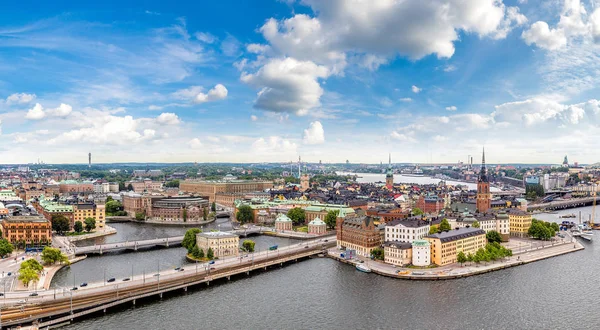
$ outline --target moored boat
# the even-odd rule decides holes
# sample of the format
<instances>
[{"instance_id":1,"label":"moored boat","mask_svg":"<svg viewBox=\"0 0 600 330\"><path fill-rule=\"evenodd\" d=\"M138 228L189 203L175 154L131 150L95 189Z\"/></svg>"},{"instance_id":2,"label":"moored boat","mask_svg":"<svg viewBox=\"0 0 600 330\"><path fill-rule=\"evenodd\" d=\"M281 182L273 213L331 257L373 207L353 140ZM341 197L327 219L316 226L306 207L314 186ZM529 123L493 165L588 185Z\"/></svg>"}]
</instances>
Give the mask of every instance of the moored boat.
<instances>
[{"instance_id":1,"label":"moored boat","mask_svg":"<svg viewBox=\"0 0 600 330\"><path fill-rule=\"evenodd\" d=\"M356 267L356 269L362 272L369 273L371 272L371 269L365 265L363 264L357 264Z\"/></svg>"}]
</instances>

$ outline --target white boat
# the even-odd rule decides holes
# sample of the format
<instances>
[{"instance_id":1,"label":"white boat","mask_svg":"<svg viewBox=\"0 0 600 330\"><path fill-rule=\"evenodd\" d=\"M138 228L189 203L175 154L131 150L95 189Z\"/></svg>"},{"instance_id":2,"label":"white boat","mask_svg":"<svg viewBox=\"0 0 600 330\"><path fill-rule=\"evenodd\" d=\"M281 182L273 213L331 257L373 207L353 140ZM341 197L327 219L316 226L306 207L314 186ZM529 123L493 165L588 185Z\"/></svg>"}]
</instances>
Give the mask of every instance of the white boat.
<instances>
[{"instance_id":1,"label":"white boat","mask_svg":"<svg viewBox=\"0 0 600 330\"><path fill-rule=\"evenodd\" d=\"M356 269L362 272L369 273L371 272L371 269L363 264L357 264L356 267Z\"/></svg>"},{"instance_id":2,"label":"white boat","mask_svg":"<svg viewBox=\"0 0 600 330\"><path fill-rule=\"evenodd\" d=\"M591 231L589 232L582 232L580 236L582 238L588 241L592 241L593 237L594 236L592 232Z\"/></svg>"}]
</instances>

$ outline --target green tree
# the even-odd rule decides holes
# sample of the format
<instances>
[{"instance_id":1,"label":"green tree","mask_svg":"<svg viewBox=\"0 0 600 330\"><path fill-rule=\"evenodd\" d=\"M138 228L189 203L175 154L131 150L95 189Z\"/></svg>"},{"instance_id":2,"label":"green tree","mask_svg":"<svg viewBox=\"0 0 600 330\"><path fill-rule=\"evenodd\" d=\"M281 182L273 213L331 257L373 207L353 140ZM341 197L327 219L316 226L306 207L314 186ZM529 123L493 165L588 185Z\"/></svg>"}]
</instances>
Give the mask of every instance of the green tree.
<instances>
[{"instance_id":1,"label":"green tree","mask_svg":"<svg viewBox=\"0 0 600 330\"><path fill-rule=\"evenodd\" d=\"M502 240L501 235L496 231L493 230L486 233L486 235L487 241L490 243L498 242L499 244Z\"/></svg>"},{"instance_id":2,"label":"green tree","mask_svg":"<svg viewBox=\"0 0 600 330\"><path fill-rule=\"evenodd\" d=\"M89 217L84 220L85 225L85 229L88 233L96 228L96 220L93 218Z\"/></svg>"},{"instance_id":3,"label":"green tree","mask_svg":"<svg viewBox=\"0 0 600 330\"><path fill-rule=\"evenodd\" d=\"M474 221L472 225L472 227L476 228L480 228L480 223L478 221Z\"/></svg>"},{"instance_id":4,"label":"green tree","mask_svg":"<svg viewBox=\"0 0 600 330\"><path fill-rule=\"evenodd\" d=\"M105 205L105 210L106 214L110 216L115 215L118 211L122 210L122 206L121 202L114 200L110 200L112 201L107 201Z\"/></svg>"},{"instance_id":5,"label":"green tree","mask_svg":"<svg viewBox=\"0 0 600 330\"><path fill-rule=\"evenodd\" d=\"M429 231L429 235L432 235L438 233L438 226L434 225L431 225Z\"/></svg>"},{"instance_id":6,"label":"green tree","mask_svg":"<svg viewBox=\"0 0 600 330\"><path fill-rule=\"evenodd\" d=\"M244 240L242 244L243 249L248 252L254 252L255 246L255 242L251 240Z\"/></svg>"},{"instance_id":7,"label":"green tree","mask_svg":"<svg viewBox=\"0 0 600 330\"><path fill-rule=\"evenodd\" d=\"M65 263L69 264L68 257L64 254L57 248L45 247L42 252L41 257L42 261L47 264L55 264L56 262Z\"/></svg>"},{"instance_id":8,"label":"green tree","mask_svg":"<svg viewBox=\"0 0 600 330\"><path fill-rule=\"evenodd\" d=\"M374 259L379 260L384 260L384 251L383 249L378 247L379 248L375 248L371 251L371 255Z\"/></svg>"},{"instance_id":9,"label":"green tree","mask_svg":"<svg viewBox=\"0 0 600 330\"><path fill-rule=\"evenodd\" d=\"M109 202L114 200L111 196L107 196L106 202Z\"/></svg>"},{"instance_id":10,"label":"green tree","mask_svg":"<svg viewBox=\"0 0 600 330\"><path fill-rule=\"evenodd\" d=\"M35 282L39 281L39 273L37 272L33 269L30 268L20 269L18 279L23 282L23 283L27 288L29 284L31 282Z\"/></svg>"},{"instance_id":11,"label":"green tree","mask_svg":"<svg viewBox=\"0 0 600 330\"><path fill-rule=\"evenodd\" d=\"M136 212L135 215L135 219L139 221L141 221L145 220L145 212Z\"/></svg>"},{"instance_id":12,"label":"green tree","mask_svg":"<svg viewBox=\"0 0 600 330\"><path fill-rule=\"evenodd\" d=\"M134 191L134 189L131 183L130 182L127 186L127 190L130 191Z\"/></svg>"},{"instance_id":13,"label":"green tree","mask_svg":"<svg viewBox=\"0 0 600 330\"><path fill-rule=\"evenodd\" d=\"M252 208L248 205L241 205L237 210L236 217L237 221L241 223L242 224L252 222L254 222L254 214Z\"/></svg>"},{"instance_id":14,"label":"green tree","mask_svg":"<svg viewBox=\"0 0 600 330\"><path fill-rule=\"evenodd\" d=\"M68 231L70 228L70 224L69 219L64 216L64 215L57 214L52 216L51 221L52 225L52 229L60 235L64 234L64 232Z\"/></svg>"},{"instance_id":15,"label":"green tree","mask_svg":"<svg viewBox=\"0 0 600 330\"><path fill-rule=\"evenodd\" d=\"M187 220L187 209L185 208L183 208L182 215L183 221L186 222Z\"/></svg>"},{"instance_id":16,"label":"green tree","mask_svg":"<svg viewBox=\"0 0 600 330\"><path fill-rule=\"evenodd\" d=\"M202 249L198 249L198 255L197 259L203 259L205 256L204 250Z\"/></svg>"},{"instance_id":17,"label":"green tree","mask_svg":"<svg viewBox=\"0 0 600 330\"><path fill-rule=\"evenodd\" d=\"M467 262L472 263L474 260L474 256L472 255L474 254L468 253L466 257L467 257Z\"/></svg>"},{"instance_id":18,"label":"green tree","mask_svg":"<svg viewBox=\"0 0 600 330\"><path fill-rule=\"evenodd\" d=\"M214 258L214 252L210 246L207 252L206 256L209 260L213 260Z\"/></svg>"},{"instance_id":19,"label":"green tree","mask_svg":"<svg viewBox=\"0 0 600 330\"><path fill-rule=\"evenodd\" d=\"M206 207L203 207L203 220L206 221L208 216L208 211Z\"/></svg>"},{"instance_id":20,"label":"green tree","mask_svg":"<svg viewBox=\"0 0 600 330\"><path fill-rule=\"evenodd\" d=\"M457 263L458 261L461 265L461 266L466 262L468 261L467 256L463 253L465 252L461 251L457 254Z\"/></svg>"},{"instance_id":21,"label":"green tree","mask_svg":"<svg viewBox=\"0 0 600 330\"><path fill-rule=\"evenodd\" d=\"M82 232L83 230L83 225L81 221L77 221L74 223L74 227L73 227L75 232L78 233Z\"/></svg>"},{"instance_id":22,"label":"green tree","mask_svg":"<svg viewBox=\"0 0 600 330\"><path fill-rule=\"evenodd\" d=\"M29 259L27 260L22 262L20 267L20 271L21 270L25 268L30 268L39 273L43 270L43 267L37 260L33 259Z\"/></svg>"},{"instance_id":23,"label":"green tree","mask_svg":"<svg viewBox=\"0 0 600 330\"><path fill-rule=\"evenodd\" d=\"M442 232L443 231L448 231L452 229L447 219L445 217L441 222L439 226L439 230Z\"/></svg>"},{"instance_id":24,"label":"green tree","mask_svg":"<svg viewBox=\"0 0 600 330\"><path fill-rule=\"evenodd\" d=\"M305 210L301 208L297 207L290 209L287 214L288 217L292 220L293 224L297 226L300 225L304 224L306 217Z\"/></svg>"},{"instance_id":25,"label":"green tree","mask_svg":"<svg viewBox=\"0 0 600 330\"><path fill-rule=\"evenodd\" d=\"M8 240L4 239L0 239L0 257L3 257L12 253L14 249L14 247Z\"/></svg>"},{"instance_id":26,"label":"green tree","mask_svg":"<svg viewBox=\"0 0 600 330\"><path fill-rule=\"evenodd\" d=\"M187 230L182 241L182 246L187 249L189 253L191 253L194 246L196 246L196 234L203 232L198 228L192 228Z\"/></svg>"},{"instance_id":27,"label":"green tree","mask_svg":"<svg viewBox=\"0 0 600 330\"><path fill-rule=\"evenodd\" d=\"M412 214L415 216L423 215L425 213L419 208L416 207L412 209Z\"/></svg>"},{"instance_id":28,"label":"green tree","mask_svg":"<svg viewBox=\"0 0 600 330\"><path fill-rule=\"evenodd\" d=\"M214 202L212 202L211 206L211 210L212 212L216 212L216 203Z\"/></svg>"},{"instance_id":29,"label":"green tree","mask_svg":"<svg viewBox=\"0 0 600 330\"><path fill-rule=\"evenodd\" d=\"M330 210L325 217L324 221L329 229L333 229L336 227L337 219L337 218L339 214L339 210Z\"/></svg>"},{"instance_id":30,"label":"green tree","mask_svg":"<svg viewBox=\"0 0 600 330\"><path fill-rule=\"evenodd\" d=\"M174 179L176 180L172 180L165 183L165 187L171 188L178 187L179 187L180 183L180 180Z\"/></svg>"},{"instance_id":31,"label":"green tree","mask_svg":"<svg viewBox=\"0 0 600 330\"><path fill-rule=\"evenodd\" d=\"M197 245L194 245L189 252L193 258L199 259L200 258L199 255L200 254L199 250L200 250Z\"/></svg>"}]
</instances>

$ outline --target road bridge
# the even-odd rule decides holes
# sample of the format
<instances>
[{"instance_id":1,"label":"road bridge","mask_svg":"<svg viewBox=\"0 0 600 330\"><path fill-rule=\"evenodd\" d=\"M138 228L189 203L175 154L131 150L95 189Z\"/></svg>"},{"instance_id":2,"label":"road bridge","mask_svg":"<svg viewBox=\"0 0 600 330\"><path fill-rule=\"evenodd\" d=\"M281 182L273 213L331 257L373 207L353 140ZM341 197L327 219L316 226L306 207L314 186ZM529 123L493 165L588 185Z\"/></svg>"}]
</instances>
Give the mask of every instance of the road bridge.
<instances>
[{"instance_id":1,"label":"road bridge","mask_svg":"<svg viewBox=\"0 0 600 330\"><path fill-rule=\"evenodd\" d=\"M154 296L162 297L163 293L178 290L187 291L188 287L201 284L209 285L214 280L230 280L232 276L247 275L256 270L267 270L276 266L281 267L286 263L299 261L323 252L326 248L335 246L336 241L335 237L330 239L317 239L281 248L275 251L267 251L252 253L242 257L232 257L218 260L213 264L201 264L191 265L182 270L169 270L158 273L153 276L143 276L139 275L126 282L122 281L115 283L91 283L86 287L80 288L76 291L64 289L57 294L56 290L37 291L38 296L30 297L31 292L11 292L9 296L5 296L0 304L1 314L1 327L33 324L36 328L43 328L72 321L76 318L107 309L125 303L135 304L137 300Z\"/></svg>"},{"instance_id":2,"label":"road bridge","mask_svg":"<svg viewBox=\"0 0 600 330\"><path fill-rule=\"evenodd\" d=\"M527 207L528 211L539 210L552 210L567 209L572 208L592 205L595 197L589 197L585 198L575 198L566 200L554 201L546 203L532 204Z\"/></svg>"},{"instance_id":3,"label":"road bridge","mask_svg":"<svg viewBox=\"0 0 600 330\"><path fill-rule=\"evenodd\" d=\"M143 240L120 242L103 244L90 246L74 247L73 251L75 255L94 254L102 254L108 252L121 251L125 250L136 251L139 249L146 249L156 247L179 247L183 240L184 236L172 236L174 237L159 238ZM242 237L247 237L253 235L259 235L266 231L271 231L273 228L258 226L254 226L247 228L240 228L228 232L238 235Z\"/></svg>"}]
</instances>

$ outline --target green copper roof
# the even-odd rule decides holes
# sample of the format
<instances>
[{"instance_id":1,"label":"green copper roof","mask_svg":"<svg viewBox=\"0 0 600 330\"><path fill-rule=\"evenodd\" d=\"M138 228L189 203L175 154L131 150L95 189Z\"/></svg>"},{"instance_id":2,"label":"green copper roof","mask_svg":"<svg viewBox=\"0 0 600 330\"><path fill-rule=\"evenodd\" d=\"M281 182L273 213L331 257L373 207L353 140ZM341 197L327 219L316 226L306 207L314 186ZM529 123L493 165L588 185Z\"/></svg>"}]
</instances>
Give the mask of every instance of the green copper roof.
<instances>
[{"instance_id":1,"label":"green copper roof","mask_svg":"<svg viewBox=\"0 0 600 330\"><path fill-rule=\"evenodd\" d=\"M317 217L308 224L310 225L325 225L325 223L318 217Z\"/></svg>"},{"instance_id":2,"label":"green copper roof","mask_svg":"<svg viewBox=\"0 0 600 330\"><path fill-rule=\"evenodd\" d=\"M415 240L412 242L412 246L418 246L422 247L431 245L430 244L429 241L425 240Z\"/></svg>"},{"instance_id":3,"label":"green copper roof","mask_svg":"<svg viewBox=\"0 0 600 330\"><path fill-rule=\"evenodd\" d=\"M292 221L287 215L283 214L279 214L277 218L276 217L276 222L292 222Z\"/></svg>"}]
</instances>

